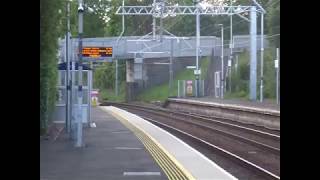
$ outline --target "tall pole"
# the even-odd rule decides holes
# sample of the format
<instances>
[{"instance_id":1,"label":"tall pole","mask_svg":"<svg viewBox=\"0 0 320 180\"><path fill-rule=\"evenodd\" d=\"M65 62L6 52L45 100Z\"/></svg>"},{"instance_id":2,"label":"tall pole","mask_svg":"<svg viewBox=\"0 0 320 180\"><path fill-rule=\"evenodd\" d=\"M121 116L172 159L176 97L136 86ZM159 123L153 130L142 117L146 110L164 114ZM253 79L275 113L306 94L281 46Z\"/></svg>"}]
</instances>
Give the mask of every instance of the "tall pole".
<instances>
[{"instance_id":1,"label":"tall pole","mask_svg":"<svg viewBox=\"0 0 320 180\"><path fill-rule=\"evenodd\" d=\"M119 93L118 87L118 83L119 85L118 80L118 59L116 59L116 74L115 78L116 76L115 89L115 93L117 97L118 95L118 91ZM119 41L122 36L123 36L125 29L125 22L124 15L122 15L122 31L116 42L116 46L118 46ZM122 0L122 6L124 6L124 0Z\"/></svg>"},{"instance_id":2,"label":"tall pole","mask_svg":"<svg viewBox=\"0 0 320 180\"><path fill-rule=\"evenodd\" d=\"M200 18L199 9L197 10L196 19L196 72L197 70L196 77L196 97L200 96L199 95L199 57L200 41Z\"/></svg>"},{"instance_id":3,"label":"tall pole","mask_svg":"<svg viewBox=\"0 0 320 180\"><path fill-rule=\"evenodd\" d=\"M75 91L74 93L75 73L75 56L74 58L75 53L72 53L71 60L71 74L70 87L71 91L70 96L70 125L69 123L70 129L70 133L69 137L72 139L75 139L75 135L74 126L75 122L74 121L75 111L73 111L74 107L74 99ZM72 51L70 52L73 52L73 43L71 40L71 45Z\"/></svg>"},{"instance_id":4,"label":"tall pole","mask_svg":"<svg viewBox=\"0 0 320 180\"><path fill-rule=\"evenodd\" d=\"M82 63L82 43L83 25L83 13L84 11L83 2L82 0L78 0L79 5L78 10L78 24L79 42L79 56L78 75L78 107L77 126L77 132L76 147L82 147L83 144L82 139L82 102L83 98L82 81L82 68L83 70Z\"/></svg>"},{"instance_id":5,"label":"tall pole","mask_svg":"<svg viewBox=\"0 0 320 180\"><path fill-rule=\"evenodd\" d=\"M264 34L264 15L265 14L261 13L261 39L260 41L261 45L260 49L261 47L260 57L261 55L260 59L261 57L260 66L260 102L263 102L263 87L264 87L263 85L264 81L263 83L264 69L263 71L264 63L264 36L263 38Z\"/></svg>"},{"instance_id":6,"label":"tall pole","mask_svg":"<svg viewBox=\"0 0 320 180\"><path fill-rule=\"evenodd\" d=\"M116 67L116 71L115 74L116 72L116 76L115 79L116 77L115 88L115 93L117 97L118 95L118 59L116 59L116 63L115 61L116 65L115 69Z\"/></svg>"},{"instance_id":7,"label":"tall pole","mask_svg":"<svg viewBox=\"0 0 320 180\"><path fill-rule=\"evenodd\" d=\"M70 105L70 89L71 91L70 84L71 86L70 77L70 63L69 48L70 30L70 1L67 1L66 11L67 23L66 41L66 65L67 63L66 70L66 107L66 127L67 133L70 133L70 118L71 120L70 113L71 115L70 110L71 110Z\"/></svg>"},{"instance_id":8,"label":"tall pole","mask_svg":"<svg viewBox=\"0 0 320 180\"><path fill-rule=\"evenodd\" d=\"M238 55L236 55L235 59L236 57L235 68L235 73L237 76L238 70Z\"/></svg>"},{"instance_id":9,"label":"tall pole","mask_svg":"<svg viewBox=\"0 0 320 180\"><path fill-rule=\"evenodd\" d=\"M172 92L173 76L173 39L169 40L171 41L170 44L171 42L170 48L171 48L170 53L170 57L169 72L170 77L169 82L169 97Z\"/></svg>"},{"instance_id":10,"label":"tall pole","mask_svg":"<svg viewBox=\"0 0 320 180\"><path fill-rule=\"evenodd\" d=\"M233 24L232 13L230 16L230 54L228 66L229 70L229 91L231 94L231 85L232 67L233 51L233 26L232 22ZM230 6L232 6L232 1L234 0L230 0Z\"/></svg>"},{"instance_id":11,"label":"tall pole","mask_svg":"<svg viewBox=\"0 0 320 180\"><path fill-rule=\"evenodd\" d=\"M164 41L163 40L163 13L165 4L164 0L161 0L160 5L161 3L161 8L160 23L160 42Z\"/></svg>"},{"instance_id":12,"label":"tall pole","mask_svg":"<svg viewBox=\"0 0 320 180\"><path fill-rule=\"evenodd\" d=\"M256 88L257 80L257 75L256 71L257 69L257 65L256 42L256 32L257 28L256 23L256 8L255 6L251 6L250 9L250 100L255 101L256 101L256 94L257 86Z\"/></svg>"},{"instance_id":13,"label":"tall pole","mask_svg":"<svg viewBox=\"0 0 320 180\"><path fill-rule=\"evenodd\" d=\"M152 30L153 34L153 40L157 39L156 38L156 19L153 15L153 21L152 25L153 27L153 32ZM157 0L153 0L153 5L155 5L156 1ZM123 5L124 7L124 4Z\"/></svg>"},{"instance_id":14,"label":"tall pole","mask_svg":"<svg viewBox=\"0 0 320 180\"><path fill-rule=\"evenodd\" d=\"M223 45L224 41L224 33L223 24L221 24L221 91L220 89L221 93L221 97L223 100L224 96L224 43Z\"/></svg>"},{"instance_id":15,"label":"tall pole","mask_svg":"<svg viewBox=\"0 0 320 180\"><path fill-rule=\"evenodd\" d=\"M157 39L156 38L156 19L157 18L153 17L153 24L152 22L153 28L153 40Z\"/></svg>"},{"instance_id":16,"label":"tall pole","mask_svg":"<svg viewBox=\"0 0 320 180\"><path fill-rule=\"evenodd\" d=\"M280 59L279 54L279 48L277 48L276 51L276 64L275 62L276 66L275 65L276 69L276 94L277 104L281 103L280 102L279 95L280 90L279 92L279 68L280 62L279 64Z\"/></svg>"}]
</instances>

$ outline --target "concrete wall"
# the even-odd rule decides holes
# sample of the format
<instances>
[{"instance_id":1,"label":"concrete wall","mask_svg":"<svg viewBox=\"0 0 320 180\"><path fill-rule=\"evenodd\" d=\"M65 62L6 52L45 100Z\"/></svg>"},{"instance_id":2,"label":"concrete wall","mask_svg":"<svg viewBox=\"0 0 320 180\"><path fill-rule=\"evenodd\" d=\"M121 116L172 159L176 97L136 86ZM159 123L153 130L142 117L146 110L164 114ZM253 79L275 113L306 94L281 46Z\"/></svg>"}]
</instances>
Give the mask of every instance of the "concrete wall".
<instances>
[{"instance_id":1,"label":"concrete wall","mask_svg":"<svg viewBox=\"0 0 320 180\"><path fill-rule=\"evenodd\" d=\"M152 64L152 63L157 62L164 62L168 63L170 61L167 59L162 59L156 58L158 59L146 59L145 61L144 68L146 71L146 79L145 88L149 88L158 85L168 82L169 82L169 64L163 65ZM186 68L186 66L195 65L195 58L193 57L182 57L178 58L174 58L173 61L173 76L175 77L177 73L178 73Z\"/></svg>"},{"instance_id":2,"label":"concrete wall","mask_svg":"<svg viewBox=\"0 0 320 180\"><path fill-rule=\"evenodd\" d=\"M156 63L169 63L169 58L149 58L147 59L143 59L142 71L135 71L136 75L132 75L132 68L127 67L127 94L128 92L127 99L128 101L133 100L136 95L146 89L151 88L158 85L162 85L164 83L169 83L169 64L153 64ZM173 76L175 77L180 71L185 70L187 66L195 65L195 57L181 57L173 59ZM127 66L132 66L132 65L136 66L140 66L140 64L132 63L134 59L127 61ZM132 83L132 78L128 77L130 75L136 77ZM142 79L136 79L141 75L142 75ZM137 67L135 67L134 70L141 69Z\"/></svg>"}]
</instances>

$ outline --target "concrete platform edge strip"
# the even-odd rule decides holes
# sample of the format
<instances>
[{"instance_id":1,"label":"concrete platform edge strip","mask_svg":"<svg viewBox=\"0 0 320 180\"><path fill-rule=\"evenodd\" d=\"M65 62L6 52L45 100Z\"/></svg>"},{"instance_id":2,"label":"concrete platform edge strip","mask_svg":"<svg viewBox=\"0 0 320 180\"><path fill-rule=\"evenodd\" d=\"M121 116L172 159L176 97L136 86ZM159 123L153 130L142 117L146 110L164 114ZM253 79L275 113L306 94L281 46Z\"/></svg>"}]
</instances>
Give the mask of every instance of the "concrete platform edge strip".
<instances>
[{"instance_id":1,"label":"concrete platform edge strip","mask_svg":"<svg viewBox=\"0 0 320 180\"><path fill-rule=\"evenodd\" d=\"M154 159L166 174L169 179L185 179L192 180L196 179L191 175L191 173L186 170L181 163L180 163L160 144L151 136L149 134L139 127L131 123L124 117L120 114L110 109L107 109L108 113L109 112L135 134L137 137L143 144L149 152Z\"/></svg>"},{"instance_id":2,"label":"concrete platform edge strip","mask_svg":"<svg viewBox=\"0 0 320 180\"><path fill-rule=\"evenodd\" d=\"M209 106L226 108L236 110L242 111L246 111L265 114L270 114L278 116L280 116L280 111L273 110L269 109L264 109L251 107L234 105L232 104L224 104L213 102L207 102L192 100L186 100L170 98L168 101L177 102L190 103L188 104L202 105Z\"/></svg>"}]
</instances>

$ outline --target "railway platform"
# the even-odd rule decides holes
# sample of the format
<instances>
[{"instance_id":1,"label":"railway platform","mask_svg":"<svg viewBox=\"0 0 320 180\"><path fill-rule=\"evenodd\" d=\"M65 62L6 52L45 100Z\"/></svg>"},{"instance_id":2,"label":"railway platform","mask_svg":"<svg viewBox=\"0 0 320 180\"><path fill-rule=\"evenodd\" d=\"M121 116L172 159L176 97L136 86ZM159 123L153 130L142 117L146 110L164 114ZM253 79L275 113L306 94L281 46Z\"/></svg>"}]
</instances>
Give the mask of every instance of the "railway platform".
<instances>
[{"instance_id":1,"label":"railway platform","mask_svg":"<svg viewBox=\"0 0 320 180\"><path fill-rule=\"evenodd\" d=\"M119 121L109 114L98 108L92 108L92 118L96 124L96 128L84 128L84 141L85 147L81 148L75 148L72 142L68 137L67 133L61 132L59 137L54 141L40 141L40 180L97 180L108 179L117 180L126 179L139 180L143 179L152 180L164 180L168 179L166 175L153 159L151 155L146 151L144 145L136 138L132 132L128 129Z\"/></svg>"},{"instance_id":2,"label":"railway platform","mask_svg":"<svg viewBox=\"0 0 320 180\"><path fill-rule=\"evenodd\" d=\"M252 124L257 126L261 126L275 130L280 130L280 105L264 102L265 103L254 102L239 100L230 100L211 98L206 97L204 98L195 98L189 97L187 98L169 98L164 106L167 108L186 112L200 114L212 117L217 117L248 124Z\"/></svg>"},{"instance_id":3,"label":"railway platform","mask_svg":"<svg viewBox=\"0 0 320 180\"><path fill-rule=\"evenodd\" d=\"M71 180L75 179L79 180L90 179L111 179L115 180L120 179L150 179L154 180L161 179L197 179L202 180L217 179L226 180L237 179L197 151L186 144L174 136L160 128L137 116L121 109L111 106L93 108L92 119L96 124L96 128L88 128L84 129L84 139L85 147L76 149L68 138L66 133L62 133L55 141L40 141L40 179L45 180L65 179Z\"/></svg>"},{"instance_id":4,"label":"railway platform","mask_svg":"<svg viewBox=\"0 0 320 180\"><path fill-rule=\"evenodd\" d=\"M213 97L197 97L199 98L193 97L187 97L183 98L170 98L173 99L177 99L185 101L200 103L213 104L229 106L240 107L246 109L260 109L264 111L273 111L277 112L280 111L280 105L273 103L269 101L259 102L258 101L256 102L244 100L232 99L221 99Z\"/></svg>"}]
</instances>

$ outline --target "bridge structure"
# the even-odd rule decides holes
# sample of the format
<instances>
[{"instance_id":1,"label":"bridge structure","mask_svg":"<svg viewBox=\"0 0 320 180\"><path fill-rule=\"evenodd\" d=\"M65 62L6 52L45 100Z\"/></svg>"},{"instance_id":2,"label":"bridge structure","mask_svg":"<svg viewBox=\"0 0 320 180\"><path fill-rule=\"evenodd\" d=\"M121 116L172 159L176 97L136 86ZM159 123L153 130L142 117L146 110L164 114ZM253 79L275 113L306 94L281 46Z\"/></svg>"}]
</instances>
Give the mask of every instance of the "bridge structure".
<instances>
[{"instance_id":1,"label":"bridge structure","mask_svg":"<svg viewBox=\"0 0 320 180\"><path fill-rule=\"evenodd\" d=\"M123 36L117 44L118 37L108 37L86 38L83 39L83 47L113 47L113 57L108 59L90 59L89 61L103 62L104 61L111 61L115 59L126 59L141 58L145 59L152 58L169 58L172 50L173 52L172 57L196 57L196 36L180 37L164 36L162 42L152 39L152 37L130 36ZM201 56L211 56L214 50L214 56L221 56L221 38L213 36L201 36L200 45L200 50ZM245 49L250 50L250 35L233 35L234 48L235 53ZM78 38L73 38L69 40L70 56L71 61L77 61L78 51ZM65 61L65 53L66 47L65 38L59 41L60 48L59 49L59 61ZM257 48L260 49L260 42L261 38L257 34ZM268 47L269 44L265 36L264 41L264 47ZM226 48L224 56L229 56L229 48ZM173 41L173 46L171 50L171 41ZM228 43L224 43L226 47Z\"/></svg>"},{"instance_id":2,"label":"bridge structure","mask_svg":"<svg viewBox=\"0 0 320 180\"><path fill-rule=\"evenodd\" d=\"M149 33L145 36L124 36L120 39L117 37L109 37L87 38L83 38L83 47L113 47L113 54L112 58L100 58L83 59L87 62L112 62L116 60L126 60L126 78L127 84L138 84L138 88L143 88L145 83L148 79L147 75L147 71L152 71L152 69L147 69L155 66L145 66L143 64L154 63L155 58L159 65L164 64L168 64L169 58L175 59L175 62L185 60L189 61L189 65L195 65L196 61L196 37L194 36L183 37L169 36L164 35L161 42L158 38L154 39ZM200 57L211 57L217 59L218 63L221 59L221 38L213 36L200 36ZM244 50L250 50L250 35L233 35L233 41L234 45L233 49L233 53L241 52ZM77 63L78 57L78 38L73 38L68 41L69 45L70 60ZM59 41L60 47L60 63L65 62L66 47L65 38ZM225 60L230 54L230 49L226 48L228 43L225 40L224 53ZM128 90L127 93L129 97L134 96L133 90ZM260 36L257 36L257 48L260 48ZM268 41L264 37L264 47L268 47ZM190 63L194 58L194 63L190 64Z\"/></svg>"}]
</instances>

